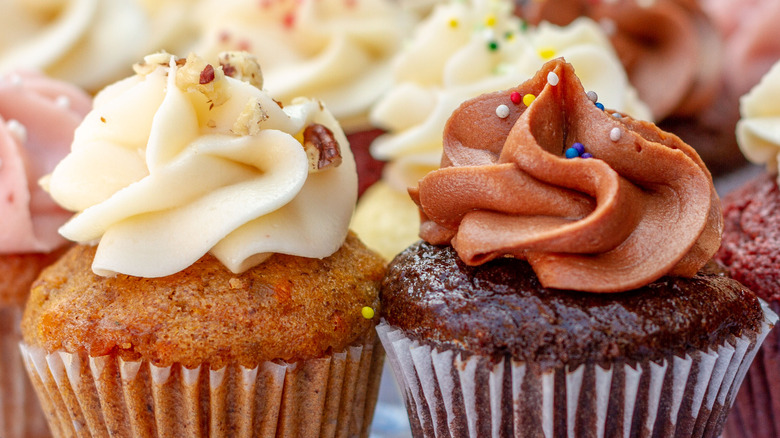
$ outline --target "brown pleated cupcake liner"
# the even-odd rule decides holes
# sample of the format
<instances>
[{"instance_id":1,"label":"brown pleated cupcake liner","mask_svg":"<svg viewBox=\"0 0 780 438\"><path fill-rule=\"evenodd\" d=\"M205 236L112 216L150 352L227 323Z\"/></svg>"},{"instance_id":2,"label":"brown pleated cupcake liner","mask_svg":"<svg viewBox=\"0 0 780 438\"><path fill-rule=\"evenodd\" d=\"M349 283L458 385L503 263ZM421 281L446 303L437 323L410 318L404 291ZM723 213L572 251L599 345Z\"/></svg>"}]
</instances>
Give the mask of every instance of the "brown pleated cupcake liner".
<instances>
[{"instance_id":1,"label":"brown pleated cupcake liner","mask_svg":"<svg viewBox=\"0 0 780 438\"><path fill-rule=\"evenodd\" d=\"M261 363L250 369L233 363L219 370L209 369L207 363L191 370L179 364L160 368L147 361L127 362L113 355L96 357L59 351L47 352L40 348L20 345L24 361L55 437L359 437L367 437L376 401L384 354L377 338L373 335L365 342L325 357L291 363L273 361Z\"/></svg>"},{"instance_id":2,"label":"brown pleated cupcake liner","mask_svg":"<svg viewBox=\"0 0 780 438\"><path fill-rule=\"evenodd\" d=\"M773 330L766 338L748 371L742 386L739 391L727 421L724 436L730 438L775 438L780 437L780 332ZM780 303L772 302L769 307L776 313L780 313Z\"/></svg>"},{"instance_id":3,"label":"brown pleated cupcake liner","mask_svg":"<svg viewBox=\"0 0 780 438\"><path fill-rule=\"evenodd\" d=\"M22 312L21 306L10 306L0 307L0 369L0 438L45 438L51 436L48 429L44 415L38 403L36 395L27 375L19 348L19 343L21 339L20 324Z\"/></svg>"},{"instance_id":4,"label":"brown pleated cupcake liner","mask_svg":"<svg viewBox=\"0 0 780 438\"><path fill-rule=\"evenodd\" d=\"M713 346L708 351L695 351L682 357L671 355L663 360L632 363L617 361L607 368L594 364L584 364L572 369L568 367L545 369L536 363L516 361L508 355L499 361L479 355L466 356L453 349L438 349L419 342L383 321L377 328L390 365L402 391L414 437L615 437L718 437L736 393L759 347L777 320L777 315L764 306L766 316L760 331Z\"/></svg>"}]
</instances>

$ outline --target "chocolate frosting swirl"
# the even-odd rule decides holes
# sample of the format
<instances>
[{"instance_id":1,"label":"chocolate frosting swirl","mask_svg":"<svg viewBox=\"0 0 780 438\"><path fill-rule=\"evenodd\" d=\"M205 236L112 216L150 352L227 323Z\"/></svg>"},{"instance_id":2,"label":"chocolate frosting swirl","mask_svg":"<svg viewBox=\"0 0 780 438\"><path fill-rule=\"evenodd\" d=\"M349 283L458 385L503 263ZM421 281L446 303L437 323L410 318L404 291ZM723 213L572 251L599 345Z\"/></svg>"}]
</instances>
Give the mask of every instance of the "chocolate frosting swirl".
<instances>
[{"instance_id":1,"label":"chocolate frosting swirl","mask_svg":"<svg viewBox=\"0 0 780 438\"><path fill-rule=\"evenodd\" d=\"M616 292L637 288L665 275L692 276L709 260L719 246L722 223L720 204L709 173L695 151L675 136L662 131L652 124L598 109L587 96L571 65L559 58L545 64L536 76L514 89L483 95L464 103L451 115L444 132L444 147L441 168L428 174L409 193L422 211L421 238L433 244L451 243L465 263L474 266L505 255L528 260L544 287L595 292ZM564 151L575 142L581 142L594 159L563 157ZM538 96L529 106L511 103L511 92ZM504 104L511 110L506 118L497 117L495 108ZM557 85L549 84L547 78L552 71L559 79Z\"/></svg>"}]
</instances>

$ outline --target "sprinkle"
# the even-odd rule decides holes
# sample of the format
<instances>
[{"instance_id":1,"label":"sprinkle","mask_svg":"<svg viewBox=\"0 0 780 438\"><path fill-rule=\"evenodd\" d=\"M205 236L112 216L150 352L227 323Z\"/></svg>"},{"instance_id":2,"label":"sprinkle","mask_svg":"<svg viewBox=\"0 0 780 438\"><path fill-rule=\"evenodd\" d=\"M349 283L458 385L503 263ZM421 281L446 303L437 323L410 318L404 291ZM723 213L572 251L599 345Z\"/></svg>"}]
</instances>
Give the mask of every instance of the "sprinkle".
<instances>
[{"instance_id":1,"label":"sprinkle","mask_svg":"<svg viewBox=\"0 0 780 438\"><path fill-rule=\"evenodd\" d=\"M375 312L373 308L366 306L361 309L361 313L364 318L367 319L373 319Z\"/></svg>"},{"instance_id":2,"label":"sprinkle","mask_svg":"<svg viewBox=\"0 0 780 438\"><path fill-rule=\"evenodd\" d=\"M510 112L510 111L507 105L502 104L497 107L495 111L498 117L503 119L508 117Z\"/></svg>"},{"instance_id":3,"label":"sprinkle","mask_svg":"<svg viewBox=\"0 0 780 438\"><path fill-rule=\"evenodd\" d=\"M530 106L536 98L536 96L532 94L529 93L529 94L524 95L522 100L523 102L526 106Z\"/></svg>"},{"instance_id":4,"label":"sprinkle","mask_svg":"<svg viewBox=\"0 0 780 438\"><path fill-rule=\"evenodd\" d=\"M622 118L622 114L615 112L616 113L612 113L612 115L613 117L618 119Z\"/></svg>"},{"instance_id":5,"label":"sprinkle","mask_svg":"<svg viewBox=\"0 0 780 438\"><path fill-rule=\"evenodd\" d=\"M101 115L100 120L102 123L106 123L106 121L105 117L102 117Z\"/></svg>"},{"instance_id":6,"label":"sprinkle","mask_svg":"<svg viewBox=\"0 0 780 438\"><path fill-rule=\"evenodd\" d=\"M580 154L575 148L571 147L565 150L565 157L568 159L572 159L580 156Z\"/></svg>"},{"instance_id":7,"label":"sprinkle","mask_svg":"<svg viewBox=\"0 0 780 438\"><path fill-rule=\"evenodd\" d=\"M593 158L593 155L587 152L581 155L580 158L586 159L591 158Z\"/></svg>"},{"instance_id":8,"label":"sprinkle","mask_svg":"<svg viewBox=\"0 0 780 438\"><path fill-rule=\"evenodd\" d=\"M453 18L449 20L449 26L452 28L457 28L459 24L458 20L454 18Z\"/></svg>"},{"instance_id":9,"label":"sprinkle","mask_svg":"<svg viewBox=\"0 0 780 438\"><path fill-rule=\"evenodd\" d=\"M590 100L594 103L596 103L598 100L598 96L596 92L594 91L589 91L586 93L589 99Z\"/></svg>"},{"instance_id":10,"label":"sprinkle","mask_svg":"<svg viewBox=\"0 0 780 438\"><path fill-rule=\"evenodd\" d=\"M58 107L65 109L69 108L70 106L70 100L67 96L63 95L61 95L56 98L55 103Z\"/></svg>"},{"instance_id":11,"label":"sprinkle","mask_svg":"<svg viewBox=\"0 0 780 438\"><path fill-rule=\"evenodd\" d=\"M291 28L294 26L295 22L295 17L293 13L292 12L285 15L282 20L283 21L283 25L287 28Z\"/></svg>"},{"instance_id":12,"label":"sprinkle","mask_svg":"<svg viewBox=\"0 0 780 438\"><path fill-rule=\"evenodd\" d=\"M550 85L554 86L558 85L559 82L559 78L557 74L553 72L549 72L547 76L547 81Z\"/></svg>"},{"instance_id":13,"label":"sprinkle","mask_svg":"<svg viewBox=\"0 0 780 438\"><path fill-rule=\"evenodd\" d=\"M512 41L514 38L514 33L510 31L506 31L504 36L507 41Z\"/></svg>"},{"instance_id":14,"label":"sprinkle","mask_svg":"<svg viewBox=\"0 0 780 438\"><path fill-rule=\"evenodd\" d=\"M609 18L605 17L599 20L599 24L604 32L607 36L611 36L615 34L617 30L617 27L615 21Z\"/></svg>"},{"instance_id":15,"label":"sprinkle","mask_svg":"<svg viewBox=\"0 0 780 438\"><path fill-rule=\"evenodd\" d=\"M617 142L621 137L622 136L622 132L620 128L616 127L610 131L610 138L613 142Z\"/></svg>"},{"instance_id":16,"label":"sprinkle","mask_svg":"<svg viewBox=\"0 0 780 438\"><path fill-rule=\"evenodd\" d=\"M554 57L555 55L555 50L551 48L543 48L539 50L539 56L544 59L550 59Z\"/></svg>"},{"instance_id":17,"label":"sprinkle","mask_svg":"<svg viewBox=\"0 0 780 438\"><path fill-rule=\"evenodd\" d=\"M522 20L520 20L520 22L519 27L522 32L525 32L528 28L528 24L526 21Z\"/></svg>"},{"instance_id":18,"label":"sprinkle","mask_svg":"<svg viewBox=\"0 0 780 438\"><path fill-rule=\"evenodd\" d=\"M491 27L495 26L496 22L496 17L493 15L488 15L485 20L485 24L487 27Z\"/></svg>"},{"instance_id":19,"label":"sprinkle","mask_svg":"<svg viewBox=\"0 0 780 438\"><path fill-rule=\"evenodd\" d=\"M14 119L9 119L7 122L7 128L10 132L13 137L20 143L24 144L27 140L27 132L26 128L23 124L18 121Z\"/></svg>"},{"instance_id":20,"label":"sprinkle","mask_svg":"<svg viewBox=\"0 0 780 438\"><path fill-rule=\"evenodd\" d=\"M490 51L494 51L498 50L499 45L498 44L496 41L489 41L488 44L488 48Z\"/></svg>"},{"instance_id":21,"label":"sprinkle","mask_svg":"<svg viewBox=\"0 0 780 438\"><path fill-rule=\"evenodd\" d=\"M578 155L580 155L584 153L584 146L583 144L579 142L574 142L576 143L573 143L571 148L575 149L578 153Z\"/></svg>"},{"instance_id":22,"label":"sprinkle","mask_svg":"<svg viewBox=\"0 0 780 438\"><path fill-rule=\"evenodd\" d=\"M514 104L518 104L522 101L522 97L519 92L515 92L517 91L510 93L510 99Z\"/></svg>"},{"instance_id":23,"label":"sprinkle","mask_svg":"<svg viewBox=\"0 0 780 438\"><path fill-rule=\"evenodd\" d=\"M595 106L601 110L604 110L605 108L603 104L599 102L597 102L596 101Z\"/></svg>"}]
</instances>

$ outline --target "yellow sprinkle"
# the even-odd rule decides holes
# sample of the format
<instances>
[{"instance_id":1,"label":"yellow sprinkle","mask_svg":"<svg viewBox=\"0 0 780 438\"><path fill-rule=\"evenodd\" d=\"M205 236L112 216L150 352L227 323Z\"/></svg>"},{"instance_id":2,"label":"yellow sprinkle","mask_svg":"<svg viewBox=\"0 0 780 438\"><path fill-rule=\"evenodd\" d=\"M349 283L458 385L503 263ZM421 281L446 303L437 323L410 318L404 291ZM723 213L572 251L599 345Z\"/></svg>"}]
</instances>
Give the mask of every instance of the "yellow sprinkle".
<instances>
[{"instance_id":1,"label":"yellow sprinkle","mask_svg":"<svg viewBox=\"0 0 780 438\"><path fill-rule=\"evenodd\" d=\"M361 312L362 316L366 319L371 319L374 317L375 313L373 308L367 306L362 308Z\"/></svg>"},{"instance_id":2,"label":"yellow sprinkle","mask_svg":"<svg viewBox=\"0 0 780 438\"><path fill-rule=\"evenodd\" d=\"M487 27L491 27L495 26L496 22L496 17L493 15L488 15L485 20L485 24Z\"/></svg>"},{"instance_id":3,"label":"yellow sprinkle","mask_svg":"<svg viewBox=\"0 0 780 438\"><path fill-rule=\"evenodd\" d=\"M457 19L453 18L449 20L449 25L451 28L455 28L458 27L459 23Z\"/></svg>"},{"instance_id":4,"label":"yellow sprinkle","mask_svg":"<svg viewBox=\"0 0 780 438\"><path fill-rule=\"evenodd\" d=\"M539 56L546 60L553 58L555 55L555 50L551 48L543 48L539 50Z\"/></svg>"},{"instance_id":5,"label":"yellow sprinkle","mask_svg":"<svg viewBox=\"0 0 780 438\"><path fill-rule=\"evenodd\" d=\"M523 102L526 106L530 106L533 101L535 100L536 96L532 94L527 94L523 96Z\"/></svg>"}]
</instances>

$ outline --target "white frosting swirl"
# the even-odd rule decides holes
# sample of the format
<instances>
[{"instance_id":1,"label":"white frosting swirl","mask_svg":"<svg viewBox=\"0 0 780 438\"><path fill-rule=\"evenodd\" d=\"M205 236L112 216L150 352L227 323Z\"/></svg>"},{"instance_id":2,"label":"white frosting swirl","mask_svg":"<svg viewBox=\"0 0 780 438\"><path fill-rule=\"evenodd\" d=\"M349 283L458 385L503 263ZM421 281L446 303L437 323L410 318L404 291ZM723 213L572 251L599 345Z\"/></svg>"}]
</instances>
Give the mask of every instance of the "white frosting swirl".
<instances>
[{"instance_id":1,"label":"white frosting swirl","mask_svg":"<svg viewBox=\"0 0 780 438\"><path fill-rule=\"evenodd\" d=\"M392 83L389 63L398 50L411 25L411 15L404 12L395 0L213 0L205 2L201 10L204 40L196 52L208 57L225 50L246 50L257 56L263 68L266 81L274 97L284 102L298 96L314 96L328 103L329 108L346 130L356 129L366 124L368 109Z\"/></svg>"},{"instance_id":2,"label":"white frosting swirl","mask_svg":"<svg viewBox=\"0 0 780 438\"><path fill-rule=\"evenodd\" d=\"M778 164L780 160L780 62L777 62L752 90L740 99L740 108L741 118L737 125L736 132L739 146L746 158L752 162L766 165L768 171L774 174L778 174Z\"/></svg>"},{"instance_id":3,"label":"white frosting swirl","mask_svg":"<svg viewBox=\"0 0 780 438\"><path fill-rule=\"evenodd\" d=\"M246 82L222 75L222 66L215 69L215 80L205 85L198 84L206 62L191 56L183 67L154 65L161 55L155 55L140 73L108 87L95 98L94 109L76 131L71 153L57 166L50 179L50 191L54 199L67 209L80 212L59 230L68 239L86 243L100 241L92 269L101 276L119 273L144 277L159 277L181 271L209 251L233 272L241 272L259 263L272 252L317 258L330 255L342 245L357 195L357 183L354 160L339 125L319 101L302 99L282 108L266 92ZM314 123L326 126L341 146L342 165L310 174L309 160L301 142L303 130Z\"/></svg>"},{"instance_id":4,"label":"white frosting swirl","mask_svg":"<svg viewBox=\"0 0 780 438\"><path fill-rule=\"evenodd\" d=\"M461 2L453 1L438 6L418 28L411 42L399 56L395 64L396 85L376 104L371 113L371 123L390 131L372 144L372 153L377 159L389 161L384 178L399 190L412 186L429 171L437 168L441 157L441 133L450 114L461 102L487 92L510 88L533 76L542 64L553 57L563 57L574 66L586 89L597 91L600 101L607 107L643 119L651 119L650 110L639 99L603 30L591 20L582 17L564 28L544 23L538 27L522 31L523 23L512 13L513 4L508 1Z\"/></svg>"}]
</instances>

